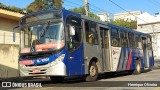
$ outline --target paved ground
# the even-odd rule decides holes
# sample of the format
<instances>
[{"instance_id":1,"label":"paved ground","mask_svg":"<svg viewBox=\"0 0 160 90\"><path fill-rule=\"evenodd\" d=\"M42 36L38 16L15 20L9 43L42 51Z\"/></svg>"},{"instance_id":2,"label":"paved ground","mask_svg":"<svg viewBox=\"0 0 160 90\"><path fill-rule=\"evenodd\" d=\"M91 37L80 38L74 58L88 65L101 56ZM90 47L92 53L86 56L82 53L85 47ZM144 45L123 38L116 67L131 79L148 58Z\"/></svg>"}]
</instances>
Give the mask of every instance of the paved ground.
<instances>
[{"instance_id":1,"label":"paved ground","mask_svg":"<svg viewBox=\"0 0 160 90\"><path fill-rule=\"evenodd\" d=\"M160 69L155 69L151 71L148 71L148 70L144 72L139 75L131 75L127 73L120 73L116 74L114 73L110 73L104 74L99 76L98 81L94 82L85 82L81 79L74 79L70 80L66 79L64 82L60 83L55 83L51 82L49 78L38 79L30 80L26 80L22 82L39 83L43 84L41 88L6 88L0 89L1 90L9 89L10 90L30 90L28 89L37 90L85 90L99 90L97 89L106 90L160 90L160 76L159 73L160 73ZM145 82L146 83L149 85L153 85L154 86L154 87L138 87L137 85L142 86L141 85L143 84L143 86ZM137 86L133 87L130 87L128 86L129 84L133 86L134 85L136 85ZM156 84L159 85L159 87L155 87L155 86Z\"/></svg>"}]
</instances>

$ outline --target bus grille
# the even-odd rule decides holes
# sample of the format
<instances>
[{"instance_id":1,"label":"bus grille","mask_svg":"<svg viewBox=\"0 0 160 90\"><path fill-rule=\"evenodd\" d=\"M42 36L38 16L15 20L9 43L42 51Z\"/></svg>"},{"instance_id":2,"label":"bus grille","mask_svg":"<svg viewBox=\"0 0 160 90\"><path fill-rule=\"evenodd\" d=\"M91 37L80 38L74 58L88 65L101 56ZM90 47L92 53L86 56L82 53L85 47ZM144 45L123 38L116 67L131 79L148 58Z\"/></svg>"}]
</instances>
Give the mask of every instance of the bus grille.
<instances>
[{"instance_id":1,"label":"bus grille","mask_svg":"<svg viewBox=\"0 0 160 90\"><path fill-rule=\"evenodd\" d=\"M40 58L45 58L51 56L53 54L39 54L37 55L32 55L22 56L22 58L29 59L27 60Z\"/></svg>"},{"instance_id":2,"label":"bus grille","mask_svg":"<svg viewBox=\"0 0 160 90\"><path fill-rule=\"evenodd\" d=\"M35 73L31 70L30 69L29 74L33 74L31 75L38 74L46 74L46 70L48 69L44 69L40 70L40 72L36 73Z\"/></svg>"},{"instance_id":3,"label":"bus grille","mask_svg":"<svg viewBox=\"0 0 160 90\"><path fill-rule=\"evenodd\" d=\"M31 65L24 65L27 67L38 66L43 66L49 64L47 63L42 63L44 64L33 65L35 64Z\"/></svg>"}]
</instances>

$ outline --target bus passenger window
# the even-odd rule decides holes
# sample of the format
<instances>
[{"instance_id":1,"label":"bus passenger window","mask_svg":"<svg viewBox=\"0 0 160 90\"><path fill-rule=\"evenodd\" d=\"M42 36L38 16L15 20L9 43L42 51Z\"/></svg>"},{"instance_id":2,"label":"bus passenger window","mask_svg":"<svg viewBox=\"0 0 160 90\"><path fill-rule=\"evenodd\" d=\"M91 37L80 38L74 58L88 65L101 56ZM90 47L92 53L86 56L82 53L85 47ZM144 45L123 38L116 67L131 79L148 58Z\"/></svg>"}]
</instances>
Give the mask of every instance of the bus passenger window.
<instances>
[{"instance_id":1,"label":"bus passenger window","mask_svg":"<svg viewBox=\"0 0 160 90\"><path fill-rule=\"evenodd\" d=\"M127 33L123 31L121 31L120 33L121 43L122 48L123 47L127 47L128 46L127 41Z\"/></svg>"},{"instance_id":2,"label":"bus passenger window","mask_svg":"<svg viewBox=\"0 0 160 90\"><path fill-rule=\"evenodd\" d=\"M141 40L142 42L140 35L137 35L135 32L135 48L143 49L142 48L142 43Z\"/></svg>"},{"instance_id":3,"label":"bus passenger window","mask_svg":"<svg viewBox=\"0 0 160 90\"><path fill-rule=\"evenodd\" d=\"M134 48L135 46L135 42L134 33L130 32L131 33L128 33L129 45L129 47Z\"/></svg>"},{"instance_id":4,"label":"bus passenger window","mask_svg":"<svg viewBox=\"0 0 160 90\"><path fill-rule=\"evenodd\" d=\"M118 30L116 29L112 29L111 32L111 36L112 44L111 45L115 47L118 47L119 45L119 39Z\"/></svg>"},{"instance_id":5,"label":"bus passenger window","mask_svg":"<svg viewBox=\"0 0 160 90\"><path fill-rule=\"evenodd\" d=\"M138 48L139 48L139 44L138 43L140 42L139 35L135 35L135 47Z\"/></svg>"},{"instance_id":6,"label":"bus passenger window","mask_svg":"<svg viewBox=\"0 0 160 90\"><path fill-rule=\"evenodd\" d=\"M98 44L98 35L97 28L97 24L93 22L86 21L85 24L86 38L86 42L88 42L90 44Z\"/></svg>"},{"instance_id":7,"label":"bus passenger window","mask_svg":"<svg viewBox=\"0 0 160 90\"><path fill-rule=\"evenodd\" d=\"M141 37L139 37L138 42L138 48L142 49L142 41Z\"/></svg>"}]
</instances>

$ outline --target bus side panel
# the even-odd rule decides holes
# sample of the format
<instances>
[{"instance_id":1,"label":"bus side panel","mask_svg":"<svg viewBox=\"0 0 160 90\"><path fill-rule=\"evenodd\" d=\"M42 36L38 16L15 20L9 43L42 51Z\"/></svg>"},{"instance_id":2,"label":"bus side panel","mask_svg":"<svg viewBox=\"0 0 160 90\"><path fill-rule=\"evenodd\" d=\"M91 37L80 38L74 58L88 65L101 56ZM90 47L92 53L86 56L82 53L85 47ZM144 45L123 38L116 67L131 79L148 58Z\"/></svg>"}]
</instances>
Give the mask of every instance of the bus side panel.
<instances>
[{"instance_id":1,"label":"bus side panel","mask_svg":"<svg viewBox=\"0 0 160 90\"><path fill-rule=\"evenodd\" d=\"M112 71L117 71L120 59L121 53L122 48L120 47L113 47L112 45Z\"/></svg>"},{"instance_id":2,"label":"bus side panel","mask_svg":"<svg viewBox=\"0 0 160 90\"><path fill-rule=\"evenodd\" d=\"M103 64L102 60L101 55L102 57L101 52L101 50L98 45L92 45L85 43L84 44L84 51L85 65L85 74L86 74L90 73L88 71L90 60L94 57L98 59L98 72L101 73L102 71L102 62Z\"/></svg>"},{"instance_id":3,"label":"bus side panel","mask_svg":"<svg viewBox=\"0 0 160 90\"><path fill-rule=\"evenodd\" d=\"M80 75L84 74L84 65L83 67L84 63L84 45L82 44L81 43L80 47L72 52L68 53L70 52L67 52L67 58L68 56L67 61L67 66L66 64L67 68L67 75L71 76L72 75ZM66 18L70 15L75 16L80 18L81 16L82 15L72 12L68 11L64 9L62 9L63 15L63 22L65 26L66 24Z\"/></svg>"},{"instance_id":4,"label":"bus side panel","mask_svg":"<svg viewBox=\"0 0 160 90\"><path fill-rule=\"evenodd\" d=\"M141 62L141 68L144 68L145 67L144 58L143 50L138 48L138 52L139 50L138 54L139 56L138 57Z\"/></svg>"},{"instance_id":5,"label":"bus side panel","mask_svg":"<svg viewBox=\"0 0 160 90\"><path fill-rule=\"evenodd\" d=\"M135 68L135 62L134 64L135 60L134 59L136 54L135 51L135 50L128 48L130 49L123 47L112 47L112 62L113 66L112 71L117 71L130 70Z\"/></svg>"},{"instance_id":6,"label":"bus side panel","mask_svg":"<svg viewBox=\"0 0 160 90\"><path fill-rule=\"evenodd\" d=\"M149 66L152 67L154 66L154 58L152 52L152 50L148 50L149 62Z\"/></svg>"},{"instance_id":7,"label":"bus side panel","mask_svg":"<svg viewBox=\"0 0 160 90\"><path fill-rule=\"evenodd\" d=\"M128 49L127 48L123 48L125 49L124 52L124 59L122 67L123 67L122 70L126 70L128 59Z\"/></svg>"},{"instance_id":8,"label":"bus side panel","mask_svg":"<svg viewBox=\"0 0 160 90\"><path fill-rule=\"evenodd\" d=\"M113 63L112 71L119 71L130 70L134 70L136 65L136 61L139 57L139 59L141 62L141 68L144 68L145 66L144 60L143 51L137 48L137 49L121 47L112 47L112 65ZM154 61L153 57L150 57L150 66L153 66L154 65Z\"/></svg>"},{"instance_id":9,"label":"bus side panel","mask_svg":"<svg viewBox=\"0 0 160 90\"><path fill-rule=\"evenodd\" d=\"M137 52L138 54L137 49L130 49L132 53L132 60L130 68L130 70L134 70L135 68L136 62L137 56L138 58Z\"/></svg>"},{"instance_id":10,"label":"bus side panel","mask_svg":"<svg viewBox=\"0 0 160 90\"><path fill-rule=\"evenodd\" d=\"M134 70L135 69L135 65L136 65L136 59L140 58L140 52L139 49L135 49L135 48L128 48L127 51L128 52L128 59L127 60L126 70ZM141 60L140 60L141 61ZM142 62L141 62L142 63Z\"/></svg>"},{"instance_id":11,"label":"bus side panel","mask_svg":"<svg viewBox=\"0 0 160 90\"><path fill-rule=\"evenodd\" d=\"M136 67L135 68L136 64L136 59L139 59L141 63L141 68L144 68L145 66L144 58L143 54L143 50L141 50L139 48L135 49L129 49L129 52L132 52L132 61L130 67L131 68L126 70L134 70Z\"/></svg>"},{"instance_id":12,"label":"bus side panel","mask_svg":"<svg viewBox=\"0 0 160 90\"><path fill-rule=\"evenodd\" d=\"M80 75L84 74L84 68L83 63L84 65L84 59L83 48L84 48L82 44L78 49L74 51L69 54L69 52L67 56L68 56L67 71L67 75L71 76L72 75Z\"/></svg>"},{"instance_id":13,"label":"bus side panel","mask_svg":"<svg viewBox=\"0 0 160 90\"><path fill-rule=\"evenodd\" d=\"M123 47L122 46L120 57L118 66L117 71L127 70L126 69L126 68L128 57L128 52L127 48Z\"/></svg>"},{"instance_id":14,"label":"bus side panel","mask_svg":"<svg viewBox=\"0 0 160 90\"><path fill-rule=\"evenodd\" d=\"M126 70L130 70L131 68L131 66L133 58L133 53L132 49L128 48L130 49L126 49L128 50L128 60L127 65L126 68L127 66Z\"/></svg>"},{"instance_id":15,"label":"bus side panel","mask_svg":"<svg viewBox=\"0 0 160 90\"><path fill-rule=\"evenodd\" d=\"M153 50L152 46L153 48L152 43L151 44L150 42L151 47L149 51L150 53L149 57L150 61L149 59L150 63L150 66L153 67L154 65L154 59ZM150 37L151 42L152 42L152 39Z\"/></svg>"}]
</instances>

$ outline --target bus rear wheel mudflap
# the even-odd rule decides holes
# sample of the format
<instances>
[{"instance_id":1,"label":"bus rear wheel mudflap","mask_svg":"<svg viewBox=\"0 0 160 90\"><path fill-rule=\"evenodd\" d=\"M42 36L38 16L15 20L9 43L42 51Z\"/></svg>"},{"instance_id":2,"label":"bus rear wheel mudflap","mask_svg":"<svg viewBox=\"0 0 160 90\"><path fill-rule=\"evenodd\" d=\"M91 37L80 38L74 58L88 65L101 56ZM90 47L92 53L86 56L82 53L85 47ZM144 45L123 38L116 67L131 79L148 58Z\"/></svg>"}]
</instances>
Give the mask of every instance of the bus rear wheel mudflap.
<instances>
[{"instance_id":1,"label":"bus rear wheel mudflap","mask_svg":"<svg viewBox=\"0 0 160 90\"><path fill-rule=\"evenodd\" d=\"M96 62L91 62L89 66L89 74L85 77L85 81L96 81L98 76L98 68L96 64Z\"/></svg>"},{"instance_id":2,"label":"bus rear wheel mudflap","mask_svg":"<svg viewBox=\"0 0 160 90\"><path fill-rule=\"evenodd\" d=\"M51 81L57 83L63 82L65 77L63 76L50 76Z\"/></svg>"},{"instance_id":3,"label":"bus rear wheel mudflap","mask_svg":"<svg viewBox=\"0 0 160 90\"><path fill-rule=\"evenodd\" d=\"M135 75L137 75L141 73L141 62L138 60L136 60L135 70L134 70L132 74Z\"/></svg>"}]
</instances>

